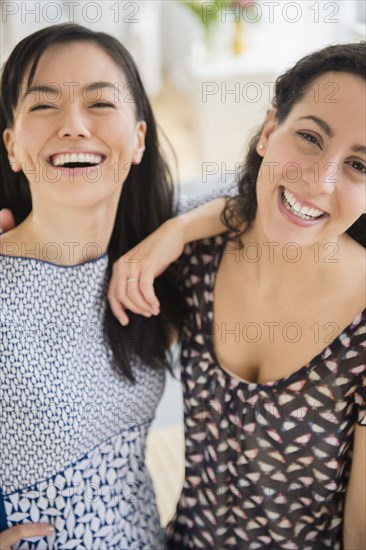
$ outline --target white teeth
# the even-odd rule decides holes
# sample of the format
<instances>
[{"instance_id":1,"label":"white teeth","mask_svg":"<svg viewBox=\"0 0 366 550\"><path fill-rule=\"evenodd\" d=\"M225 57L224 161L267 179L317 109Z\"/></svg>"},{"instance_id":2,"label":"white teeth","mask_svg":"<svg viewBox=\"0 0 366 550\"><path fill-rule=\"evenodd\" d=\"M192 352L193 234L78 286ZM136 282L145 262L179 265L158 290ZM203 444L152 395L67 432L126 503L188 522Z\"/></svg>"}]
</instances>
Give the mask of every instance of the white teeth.
<instances>
[{"instance_id":1,"label":"white teeth","mask_svg":"<svg viewBox=\"0 0 366 550\"><path fill-rule=\"evenodd\" d=\"M55 166L62 166L68 163L82 163L99 164L103 160L102 156L98 154L88 153L67 153L61 154L54 155L51 159L52 164Z\"/></svg>"},{"instance_id":2,"label":"white teeth","mask_svg":"<svg viewBox=\"0 0 366 550\"><path fill-rule=\"evenodd\" d=\"M305 206L301 206L301 204L299 204L294 196L288 189L284 188L283 194L284 200L284 204L286 208L298 217L305 220L314 219L319 217L325 213L323 211Z\"/></svg>"}]
</instances>

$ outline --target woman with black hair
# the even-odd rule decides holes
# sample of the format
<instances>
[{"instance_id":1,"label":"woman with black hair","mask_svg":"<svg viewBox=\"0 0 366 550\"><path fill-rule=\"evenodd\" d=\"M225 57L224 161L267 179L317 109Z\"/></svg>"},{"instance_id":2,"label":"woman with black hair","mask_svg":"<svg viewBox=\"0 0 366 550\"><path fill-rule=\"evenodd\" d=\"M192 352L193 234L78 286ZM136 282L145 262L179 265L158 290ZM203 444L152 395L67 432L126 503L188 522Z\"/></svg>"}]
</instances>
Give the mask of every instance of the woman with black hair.
<instances>
[{"instance_id":1,"label":"woman with black hair","mask_svg":"<svg viewBox=\"0 0 366 550\"><path fill-rule=\"evenodd\" d=\"M167 529L170 549L223 548L309 550L361 550L366 548L366 411L365 302L366 42L330 46L303 58L276 81L273 105L265 122L252 141L239 180L237 196L229 200L222 215L227 231L222 236L190 243L180 260L182 291L189 309L182 332L182 379L184 388L186 451L185 482L175 517ZM126 315L125 309L152 311L160 305L153 291L153 278L177 257L172 242L183 242L190 238L184 216L170 220L139 245L136 264L127 265L122 257L115 265L109 295L112 310L119 319ZM164 264L157 253L162 247L165 251Z\"/></svg>"},{"instance_id":2,"label":"woman with black hair","mask_svg":"<svg viewBox=\"0 0 366 550\"><path fill-rule=\"evenodd\" d=\"M0 122L2 139L0 150L2 171L0 207L12 210L17 226L0 237L1 354L0 359L0 399L2 406L0 434L0 548L81 548L156 549L164 547L164 535L160 525L151 479L144 463L146 436L164 387L164 368L169 366L168 348L169 342L168 324L179 328L181 316L173 272L161 276L158 293L163 307L161 316L137 316L128 327L122 327L107 306L107 288L114 261L173 215L173 194L170 173L161 155L153 114L132 57L116 39L69 23L40 30L19 43L4 66L1 84ZM25 541L27 537L48 535L48 539ZM196 238L206 235L199 229Z\"/></svg>"}]
</instances>

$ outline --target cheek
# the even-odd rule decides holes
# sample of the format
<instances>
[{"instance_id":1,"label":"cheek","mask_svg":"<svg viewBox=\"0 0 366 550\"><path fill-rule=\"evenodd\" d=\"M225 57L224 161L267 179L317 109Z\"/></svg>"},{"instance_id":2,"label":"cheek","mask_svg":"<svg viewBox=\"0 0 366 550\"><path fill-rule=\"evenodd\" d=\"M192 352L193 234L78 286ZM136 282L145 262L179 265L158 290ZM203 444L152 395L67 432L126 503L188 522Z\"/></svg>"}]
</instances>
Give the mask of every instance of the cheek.
<instances>
[{"instance_id":1,"label":"cheek","mask_svg":"<svg viewBox=\"0 0 366 550\"><path fill-rule=\"evenodd\" d=\"M339 202L340 206L347 214L355 219L357 219L366 212L366 184L361 184L347 187L348 189L344 188L340 194Z\"/></svg>"},{"instance_id":2,"label":"cheek","mask_svg":"<svg viewBox=\"0 0 366 550\"><path fill-rule=\"evenodd\" d=\"M23 120L17 125L16 138L15 142L17 147L25 152L30 152L34 151L38 148L39 149L46 140L51 131L51 123L46 128L44 122L43 124L39 122L35 121L31 121Z\"/></svg>"},{"instance_id":3,"label":"cheek","mask_svg":"<svg viewBox=\"0 0 366 550\"><path fill-rule=\"evenodd\" d=\"M271 157L266 157L262 162L258 176L257 185L257 193L260 194L271 192L282 182L283 178L283 173L285 172L284 163L281 162L281 160L275 160Z\"/></svg>"},{"instance_id":4,"label":"cheek","mask_svg":"<svg viewBox=\"0 0 366 550\"><path fill-rule=\"evenodd\" d=\"M133 115L129 113L124 113L117 116L113 115L109 117L105 117L101 126L99 126L99 134L103 133L103 140L107 143L116 151L119 156L130 156L136 145L135 127L136 123Z\"/></svg>"}]
</instances>

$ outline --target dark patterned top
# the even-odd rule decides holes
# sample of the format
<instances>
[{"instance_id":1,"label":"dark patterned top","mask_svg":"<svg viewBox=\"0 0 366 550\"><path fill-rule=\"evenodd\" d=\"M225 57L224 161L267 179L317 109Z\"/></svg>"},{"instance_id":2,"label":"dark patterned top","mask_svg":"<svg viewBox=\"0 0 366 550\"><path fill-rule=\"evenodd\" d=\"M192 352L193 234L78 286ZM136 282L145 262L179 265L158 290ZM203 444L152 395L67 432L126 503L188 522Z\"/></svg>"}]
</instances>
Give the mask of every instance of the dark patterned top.
<instances>
[{"instance_id":1,"label":"dark patterned top","mask_svg":"<svg viewBox=\"0 0 366 550\"><path fill-rule=\"evenodd\" d=\"M213 292L216 275L225 246L225 236L190 244L186 249L184 273L186 299L192 311L184 331L182 347L182 377L185 394L186 477L176 516L167 529L170 548L179 549L268 549L304 550L341 549L344 500L350 471L355 423L366 425L365 346L365 310L342 333L308 364L286 378L264 384L248 383L229 374L220 367L212 344Z\"/></svg>"}]
</instances>

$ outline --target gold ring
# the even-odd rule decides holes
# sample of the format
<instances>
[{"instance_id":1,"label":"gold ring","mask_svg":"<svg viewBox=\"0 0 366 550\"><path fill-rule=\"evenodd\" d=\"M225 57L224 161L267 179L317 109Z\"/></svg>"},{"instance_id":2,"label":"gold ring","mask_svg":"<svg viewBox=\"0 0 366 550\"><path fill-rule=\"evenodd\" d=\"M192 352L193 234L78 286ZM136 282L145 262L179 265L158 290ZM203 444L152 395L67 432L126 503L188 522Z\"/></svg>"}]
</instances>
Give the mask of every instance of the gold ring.
<instances>
[{"instance_id":1,"label":"gold ring","mask_svg":"<svg viewBox=\"0 0 366 550\"><path fill-rule=\"evenodd\" d=\"M126 282L126 284L132 283L133 282L137 282L139 281L139 277L130 277L132 278L128 278Z\"/></svg>"}]
</instances>

